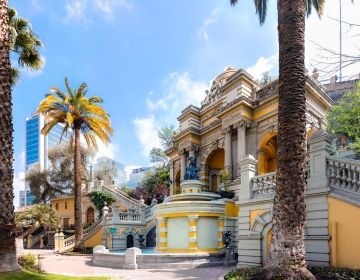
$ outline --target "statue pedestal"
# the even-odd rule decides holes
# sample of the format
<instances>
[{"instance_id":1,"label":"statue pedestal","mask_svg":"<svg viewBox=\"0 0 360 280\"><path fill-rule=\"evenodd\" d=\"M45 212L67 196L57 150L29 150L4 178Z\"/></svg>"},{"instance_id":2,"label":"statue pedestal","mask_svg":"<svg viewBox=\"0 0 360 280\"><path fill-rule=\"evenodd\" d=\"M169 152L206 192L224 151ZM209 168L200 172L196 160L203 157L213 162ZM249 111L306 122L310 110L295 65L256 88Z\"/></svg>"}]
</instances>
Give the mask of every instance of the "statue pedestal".
<instances>
[{"instance_id":1,"label":"statue pedestal","mask_svg":"<svg viewBox=\"0 0 360 280\"><path fill-rule=\"evenodd\" d=\"M185 180L187 181L183 181L180 185L181 190L181 194L185 194L200 193L202 190L203 183L198 180Z\"/></svg>"}]
</instances>

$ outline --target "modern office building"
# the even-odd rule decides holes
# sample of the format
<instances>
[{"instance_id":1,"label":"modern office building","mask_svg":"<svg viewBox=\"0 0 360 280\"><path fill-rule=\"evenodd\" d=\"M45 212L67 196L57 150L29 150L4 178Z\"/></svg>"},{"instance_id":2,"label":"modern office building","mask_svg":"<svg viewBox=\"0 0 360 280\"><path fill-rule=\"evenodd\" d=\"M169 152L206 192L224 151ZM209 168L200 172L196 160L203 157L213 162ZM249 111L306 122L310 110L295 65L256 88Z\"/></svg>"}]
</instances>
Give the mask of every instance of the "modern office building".
<instances>
[{"instance_id":1,"label":"modern office building","mask_svg":"<svg viewBox=\"0 0 360 280\"><path fill-rule=\"evenodd\" d=\"M98 157L96 164L94 164L94 172L95 176L101 172L103 176L110 177L106 179L112 178L111 179L111 181L114 181L115 185L119 186L123 186L126 185L127 179L127 174L125 170L125 166L122 164L108 157L100 157L99 159ZM104 178L101 179L104 180Z\"/></svg>"},{"instance_id":2,"label":"modern office building","mask_svg":"<svg viewBox=\"0 0 360 280\"><path fill-rule=\"evenodd\" d=\"M139 182L142 180L146 173L147 172L154 168L152 167L139 167L141 168L133 169L132 171L129 175L129 181L127 182L127 186L131 188L135 188L137 187Z\"/></svg>"},{"instance_id":3,"label":"modern office building","mask_svg":"<svg viewBox=\"0 0 360 280\"><path fill-rule=\"evenodd\" d=\"M49 134L45 136L46 135L41 134L41 130L44 126L45 122L45 117L41 114L33 113L31 116L26 118L26 133L25 166L25 172L27 172L31 166L35 164L39 164L41 170L48 168L48 153L49 149L59 144L63 129L63 124L58 124L53 127ZM25 183L26 193L24 190L20 191L20 206L30 205L34 202L34 197L29 190L28 184ZM64 135L62 139L61 143L65 143L69 139L69 135Z\"/></svg>"}]
</instances>

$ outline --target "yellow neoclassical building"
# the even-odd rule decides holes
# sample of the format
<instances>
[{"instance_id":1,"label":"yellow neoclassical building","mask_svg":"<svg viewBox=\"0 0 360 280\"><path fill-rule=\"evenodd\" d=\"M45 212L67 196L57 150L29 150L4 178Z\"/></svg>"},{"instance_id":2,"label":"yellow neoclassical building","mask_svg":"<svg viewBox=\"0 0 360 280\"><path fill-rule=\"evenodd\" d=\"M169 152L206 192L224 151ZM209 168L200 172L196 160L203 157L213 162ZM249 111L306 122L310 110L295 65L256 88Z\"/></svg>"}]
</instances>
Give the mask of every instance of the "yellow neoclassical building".
<instances>
[{"instance_id":1,"label":"yellow neoclassical building","mask_svg":"<svg viewBox=\"0 0 360 280\"><path fill-rule=\"evenodd\" d=\"M200 171L201 192L219 194L224 189L236 195L232 200L218 197L211 202L228 204L232 202L237 206L232 208L236 217L235 226L226 227L223 222L228 218L224 210L217 210L222 219L212 226L219 238L225 230L231 231L233 240L232 247L238 252L238 266L260 265L266 260L271 240L271 226L274 191L276 183L276 171L278 100L278 80L261 87L245 70L228 67L215 78L200 107L190 105L183 110L178 118L180 130L173 138L172 145L166 152L170 159L172 183L171 194L175 196L175 202L162 206L155 212L160 231L162 246L169 246L170 235L175 233L167 222L175 217L179 219L187 217L189 230L188 248L200 244L199 232L203 231L198 222L201 216L210 214L195 210L204 202L190 201L187 207L181 209L182 214L176 208L176 197L187 192L184 188L185 172L190 159L196 158L196 164ZM308 188L306 194L307 211L306 234L306 257L309 263L315 265L329 265L345 267L360 267L360 238L359 218L360 214L360 162L330 154L332 138L324 132L326 127L326 113L331 107L333 102L316 78L306 75L306 119L309 160L307 180ZM225 169L229 174L228 184L224 184L222 175Z\"/></svg>"},{"instance_id":2,"label":"yellow neoclassical building","mask_svg":"<svg viewBox=\"0 0 360 280\"><path fill-rule=\"evenodd\" d=\"M180 185L184 178L187 158L195 153L198 155L197 162L200 169L200 179L204 184L204 189L209 191L218 192L221 181L221 170L226 168L229 172L231 177L230 190L238 192L240 188L240 162L246 155L253 155L257 161L257 168L256 173L260 175L274 172L276 168L278 93L278 85L276 81L262 87L244 70L237 70L228 66L213 82L211 87L206 93L206 97L200 108L191 105L184 109L178 118L180 131L173 139L173 147L166 151L171 160L171 171L173 186L171 193L179 193ZM308 76L306 83L307 121L308 135L319 129L324 129L326 125L326 112L331 106L333 102L325 93L320 84Z\"/></svg>"}]
</instances>

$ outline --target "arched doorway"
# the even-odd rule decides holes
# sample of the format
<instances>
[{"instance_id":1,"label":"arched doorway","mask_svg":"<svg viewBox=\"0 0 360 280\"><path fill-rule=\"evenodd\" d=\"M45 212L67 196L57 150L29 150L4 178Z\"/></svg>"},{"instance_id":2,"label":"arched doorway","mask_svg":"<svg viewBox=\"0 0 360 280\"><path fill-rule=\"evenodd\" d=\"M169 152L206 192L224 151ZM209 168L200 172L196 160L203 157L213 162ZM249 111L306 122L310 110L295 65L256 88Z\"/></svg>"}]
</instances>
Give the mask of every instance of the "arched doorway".
<instances>
[{"instance_id":1,"label":"arched doorway","mask_svg":"<svg viewBox=\"0 0 360 280\"><path fill-rule=\"evenodd\" d=\"M258 174L260 175L268 173L275 172L277 164L276 160L277 148L277 132L271 132L264 137L260 143L259 147L258 156Z\"/></svg>"},{"instance_id":2,"label":"arched doorway","mask_svg":"<svg viewBox=\"0 0 360 280\"><path fill-rule=\"evenodd\" d=\"M208 188L210 191L217 192L219 191L219 187L222 182L220 173L224 168L224 149L220 148L214 150L208 157L206 161L206 167L208 174Z\"/></svg>"},{"instance_id":3,"label":"arched doorway","mask_svg":"<svg viewBox=\"0 0 360 280\"><path fill-rule=\"evenodd\" d=\"M89 224L93 224L95 220L95 212L94 208L90 207L87 209L86 218L86 223Z\"/></svg>"},{"instance_id":4,"label":"arched doorway","mask_svg":"<svg viewBox=\"0 0 360 280\"><path fill-rule=\"evenodd\" d=\"M127 235L127 248L131 248L134 247L134 236L132 234L128 234L130 235Z\"/></svg>"}]
</instances>

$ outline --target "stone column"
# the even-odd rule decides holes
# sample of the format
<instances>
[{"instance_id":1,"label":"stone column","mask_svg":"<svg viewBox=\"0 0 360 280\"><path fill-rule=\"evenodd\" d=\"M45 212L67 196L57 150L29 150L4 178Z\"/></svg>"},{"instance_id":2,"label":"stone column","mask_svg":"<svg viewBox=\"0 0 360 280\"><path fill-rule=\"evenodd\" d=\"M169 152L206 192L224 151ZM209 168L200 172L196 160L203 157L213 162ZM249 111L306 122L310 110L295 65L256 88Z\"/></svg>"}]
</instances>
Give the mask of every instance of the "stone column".
<instances>
[{"instance_id":1,"label":"stone column","mask_svg":"<svg viewBox=\"0 0 360 280\"><path fill-rule=\"evenodd\" d=\"M243 121L239 121L236 125L237 131L237 162L239 163L246 155L246 124L244 120L241 120Z\"/></svg>"},{"instance_id":2,"label":"stone column","mask_svg":"<svg viewBox=\"0 0 360 280\"><path fill-rule=\"evenodd\" d=\"M64 239L65 241L65 236L63 232L60 232L58 236L58 243L59 247L58 252L60 252L60 253L64 251L65 244Z\"/></svg>"},{"instance_id":3,"label":"stone column","mask_svg":"<svg viewBox=\"0 0 360 280\"><path fill-rule=\"evenodd\" d=\"M222 241L223 234L224 230L224 223L225 219L224 216L220 216L219 218L218 216L218 249L222 249L224 246L223 242Z\"/></svg>"},{"instance_id":4,"label":"stone column","mask_svg":"<svg viewBox=\"0 0 360 280\"><path fill-rule=\"evenodd\" d=\"M193 251L196 251L197 249L197 230L198 216L188 216L189 226L189 243L188 248Z\"/></svg>"},{"instance_id":5,"label":"stone column","mask_svg":"<svg viewBox=\"0 0 360 280\"><path fill-rule=\"evenodd\" d=\"M224 146L225 152L225 160L224 158L225 163L225 167L228 171L231 179L232 177L232 162L231 155L232 157L231 140L231 129L232 128L228 127L224 129L223 128L223 133L225 136Z\"/></svg>"},{"instance_id":6,"label":"stone column","mask_svg":"<svg viewBox=\"0 0 360 280\"><path fill-rule=\"evenodd\" d=\"M158 249L162 251L166 251L167 249L167 218L163 217L158 217L159 239L158 237Z\"/></svg>"},{"instance_id":7,"label":"stone column","mask_svg":"<svg viewBox=\"0 0 360 280\"><path fill-rule=\"evenodd\" d=\"M256 162L257 162L253 157L252 155L247 156L247 157L240 161L241 171L241 185L239 193L239 199L240 201L245 200L247 200L251 198L251 188L250 190L251 184L251 178L255 176L256 168Z\"/></svg>"},{"instance_id":8,"label":"stone column","mask_svg":"<svg viewBox=\"0 0 360 280\"><path fill-rule=\"evenodd\" d=\"M326 158L330 155L331 148L331 144L333 140L331 136L324 131L316 131L313 135L308 141L309 147L309 168L310 174L308 174L307 187L308 191L316 189L321 189L328 188L327 164Z\"/></svg>"},{"instance_id":9,"label":"stone column","mask_svg":"<svg viewBox=\"0 0 360 280\"><path fill-rule=\"evenodd\" d=\"M27 249L31 249L32 248L33 242L32 241L33 237L30 233L27 238Z\"/></svg>"},{"instance_id":10,"label":"stone column","mask_svg":"<svg viewBox=\"0 0 360 280\"><path fill-rule=\"evenodd\" d=\"M180 154L181 156L180 165L181 165L180 182L184 181L184 179L186 168L186 151L184 148L183 152L182 150Z\"/></svg>"}]
</instances>

